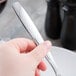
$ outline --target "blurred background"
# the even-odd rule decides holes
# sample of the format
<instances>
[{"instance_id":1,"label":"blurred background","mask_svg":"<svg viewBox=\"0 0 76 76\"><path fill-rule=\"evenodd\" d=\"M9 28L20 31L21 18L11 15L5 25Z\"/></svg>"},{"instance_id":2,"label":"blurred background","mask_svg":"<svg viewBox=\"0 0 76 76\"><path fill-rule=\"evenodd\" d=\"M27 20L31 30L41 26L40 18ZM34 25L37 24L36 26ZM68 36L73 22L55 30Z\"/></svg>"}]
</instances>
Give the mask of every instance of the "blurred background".
<instances>
[{"instance_id":1,"label":"blurred background","mask_svg":"<svg viewBox=\"0 0 76 76\"><path fill-rule=\"evenodd\" d=\"M58 46L62 47L61 46L61 44L60 39L54 40L50 38L49 38L46 36L44 27L45 25L45 18L46 14L47 6L46 0L7 0L7 1L6 5L4 9L0 14L0 39L7 39L5 38L10 39L19 37L23 37L30 38L30 37L23 27L21 23L17 17L15 13L12 8L13 1L14 2L19 1L21 4L23 6L30 16L32 20L35 24L42 36L43 36L44 40L48 40L52 41L53 45Z\"/></svg>"}]
</instances>

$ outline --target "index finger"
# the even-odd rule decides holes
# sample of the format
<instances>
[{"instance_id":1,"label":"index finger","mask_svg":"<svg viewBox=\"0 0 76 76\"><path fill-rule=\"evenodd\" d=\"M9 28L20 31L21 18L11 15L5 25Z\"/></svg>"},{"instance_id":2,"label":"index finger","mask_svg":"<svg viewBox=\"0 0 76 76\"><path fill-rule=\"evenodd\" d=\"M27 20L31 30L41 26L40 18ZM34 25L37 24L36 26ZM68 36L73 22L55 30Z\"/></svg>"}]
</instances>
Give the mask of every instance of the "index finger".
<instances>
[{"instance_id":1,"label":"index finger","mask_svg":"<svg viewBox=\"0 0 76 76\"><path fill-rule=\"evenodd\" d=\"M26 52L26 53L34 49L36 46L34 42L32 40L24 38L17 38L12 40L11 40L6 43L9 45L10 45L18 50L20 51L18 52Z\"/></svg>"}]
</instances>

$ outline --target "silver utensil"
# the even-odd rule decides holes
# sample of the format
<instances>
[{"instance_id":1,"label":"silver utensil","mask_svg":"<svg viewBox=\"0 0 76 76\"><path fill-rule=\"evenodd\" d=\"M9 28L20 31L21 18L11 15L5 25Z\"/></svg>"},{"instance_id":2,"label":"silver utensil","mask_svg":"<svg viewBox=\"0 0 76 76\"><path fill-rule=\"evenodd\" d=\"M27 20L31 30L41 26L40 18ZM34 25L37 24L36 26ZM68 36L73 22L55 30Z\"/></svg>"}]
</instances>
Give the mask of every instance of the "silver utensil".
<instances>
[{"instance_id":1,"label":"silver utensil","mask_svg":"<svg viewBox=\"0 0 76 76\"><path fill-rule=\"evenodd\" d=\"M38 45L41 43L45 42L44 41L38 30L33 22L27 13L24 9L20 4L19 2L15 2L13 5L13 8L16 14L20 20L23 25L23 28L24 26L25 30L27 30L27 31L30 35L35 43ZM61 76L61 74L58 69L58 67L52 56L50 52L45 56L45 57L49 64L50 64L54 71L56 76Z\"/></svg>"}]
</instances>

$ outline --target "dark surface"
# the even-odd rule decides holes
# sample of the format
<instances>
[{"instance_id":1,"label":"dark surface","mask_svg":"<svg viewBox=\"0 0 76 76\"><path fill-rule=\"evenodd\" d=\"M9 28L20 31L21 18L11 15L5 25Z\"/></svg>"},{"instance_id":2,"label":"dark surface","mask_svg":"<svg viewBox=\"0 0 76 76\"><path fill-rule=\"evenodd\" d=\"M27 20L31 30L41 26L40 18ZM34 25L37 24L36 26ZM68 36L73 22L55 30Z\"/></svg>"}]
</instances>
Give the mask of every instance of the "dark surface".
<instances>
[{"instance_id":1,"label":"dark surface","mask_svg":"<svg viewBox=\"0 0 76 76\"><path fill-rule=\"evenodd\" d=\"M57 1L57 0L53 2L53 0L49 1L51 2L47 2L47 10L45 22L45 30L48 37L54 39L59 39L60 37L62 24L61 20L60 11L60 5L61 5L59 1Z\"/></svg>"},{"instance_id":2,"label":"dark surface","mask_svg":"<svg viewBox=\"0 0 76 76\"><path fill-rule=\"evenodd\" d=\"M5 7L5 6L7 2L7 0L4 0L0 2L0 14L2 12Z\"/></svg>"}]
</instances>

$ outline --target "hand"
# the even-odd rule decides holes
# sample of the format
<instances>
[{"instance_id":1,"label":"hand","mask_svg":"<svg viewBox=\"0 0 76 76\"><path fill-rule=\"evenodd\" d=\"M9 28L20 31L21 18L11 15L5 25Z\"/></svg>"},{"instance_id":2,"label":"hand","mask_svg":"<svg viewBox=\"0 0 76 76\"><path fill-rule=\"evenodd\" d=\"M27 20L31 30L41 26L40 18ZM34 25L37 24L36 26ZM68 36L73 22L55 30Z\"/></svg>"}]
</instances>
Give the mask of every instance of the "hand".
<instances>
[{"instance_id":1,"label":"hand","mask_svg":"<svg viewBox=\"0 0 76 76\"><path fill-rule=\"evenodd\" d=\"M42 57L43 59L49 50L51 46L51 43L49 41L45 41L45 42L36 47L35 43L31 40L23 38L16 38L18 39L14 39L9 41L2 44L0 44L0 76L40 76L39 70L45 71L46 69L46 67L45 63L42 61Z\"/></svg>"}]
</instances>

